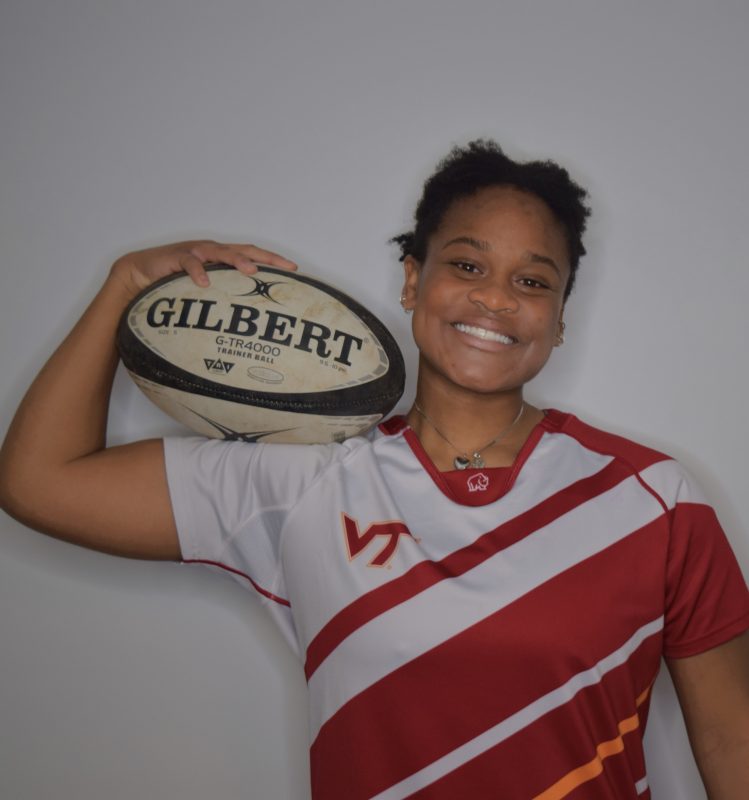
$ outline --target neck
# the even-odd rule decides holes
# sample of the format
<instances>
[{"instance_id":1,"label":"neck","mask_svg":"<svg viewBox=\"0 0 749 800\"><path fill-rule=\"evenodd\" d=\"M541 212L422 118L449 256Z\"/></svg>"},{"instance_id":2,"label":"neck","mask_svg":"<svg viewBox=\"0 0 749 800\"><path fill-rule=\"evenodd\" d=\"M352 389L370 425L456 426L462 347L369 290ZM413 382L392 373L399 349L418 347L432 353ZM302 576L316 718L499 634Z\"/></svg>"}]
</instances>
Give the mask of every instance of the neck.
<instances>
[{"instance_id":1,"label":"neck","mask_svg":"<svg viewBox=\"0 0 749 800\"><path fill-rule=\"evenodd\" d=\"M510 466L530 433L543 416L542 412L523 402L522 389L492 394L484 394L470 391L458 386L437 384L419 379L415 404L406 418L428 454L439 470L455 469L455 459L471 458L478 451L485 466ZM423 413L416 410L417 405Z\"/></svg>"}]
</instances>

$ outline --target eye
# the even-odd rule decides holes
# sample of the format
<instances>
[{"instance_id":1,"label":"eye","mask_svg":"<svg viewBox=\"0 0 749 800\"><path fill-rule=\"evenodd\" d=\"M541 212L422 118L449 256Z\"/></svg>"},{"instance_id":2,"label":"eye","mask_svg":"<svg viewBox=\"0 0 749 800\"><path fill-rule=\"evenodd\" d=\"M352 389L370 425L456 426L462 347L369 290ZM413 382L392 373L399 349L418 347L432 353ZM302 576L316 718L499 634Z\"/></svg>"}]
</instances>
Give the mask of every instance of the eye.
<instances>
[{"instance_id":1,"label":"eye","mask_svg":"<svg viewBox=\"0 0 749 800\"><path fill-rule=\"evenodd\" d=\"M455 267L459 271L468 274L479 274L480 270L477 265L469 261L459 259L455 259L450 262L451 265Z\"/></svg>"},{"instance_id":2,"label":"eye","mask_svg":"<svg viewBox=\"0 0 749 800\"><path fill-rule=\"evenodd\" d=\"M549 289L549 286L547 282L536 278L528 277L521 277L518 282L523 286L532 289Z\"/></svg>"}]
</instances>

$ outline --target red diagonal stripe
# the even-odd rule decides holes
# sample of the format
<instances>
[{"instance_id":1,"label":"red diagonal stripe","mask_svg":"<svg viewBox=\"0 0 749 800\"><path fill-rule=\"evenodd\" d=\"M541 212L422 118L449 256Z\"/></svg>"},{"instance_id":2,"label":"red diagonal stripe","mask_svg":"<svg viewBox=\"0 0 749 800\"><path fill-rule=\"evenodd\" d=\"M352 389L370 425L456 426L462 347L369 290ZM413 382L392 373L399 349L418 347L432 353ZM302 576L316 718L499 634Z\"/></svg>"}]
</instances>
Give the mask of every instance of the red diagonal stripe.
<instances>
[{"instance_id":1,"label":"red diagonal stripe","mask_svg":"<svg viewBox=\"0 0 749 800\"><path fill-rule=\"evenodd\" d=\"M355 696L323 725L310 751L316 797L368 798L401 781L514 714L619 648L638 628L663 613L662 579L668 548L668 518L664 515L626 538L556 576L499 611L411 661ZM520 751L514 744L522 736L527 744L537 737L547 743L560 739L559 753L525 753L536 765L539 791L554 782L570 768L591 758L585 752L586 737L575 732L591 730L602 740L608 737L608 728L633 712L630 703L652 680L660 663L661 636L651 636L631 658L632 668L616 668L607 679L619 681L619 692L591 707L572 700L568 726L554 727L555 718L545 715L492 749L498 775L517 766ZM423 796L440 798L488 796L457 791Z\"/></svg>"},{"instance_id":2,"label":"red diagonal stripe","mask_svg":"<svg viewBox=\"0 0 749 800\"><path fill-rule=\"evenodd\" d=\"M504 742L490 749L433 783L410 795L408 800L454 800L458 798L503 797L534 797L579 764L588 762L596 756L596 745L617 736L617 715L622 719L632 716L638 718L638 727L623 738L624 749L604 762L602 774L578 788L574 797L603 797L631 800L645 800L649 795L637 795L635 785L646 773L642 739L649 708L649 696L639 708L635 708L631 675L627 665L622 665L606 675L602 683L585 688L567 704L550 712L541 723L526 728ZM631 662L658 661L657 643L650 639L632 656ZM559 732L554 736L549 736L549 730ZM575 735L579 731L585 731L585 736Z\"/></svg>"},{"instance_id":3,"label":"red diagonal stripe","mask_svg":"<svg viewBox=\"0 0 749 800\"><path fill-rule=\"evenodd\" d=\"M381 614L413 597L444 579L456 577L472 569L495 554L585 502L608 490L632 474L628 468L616 459L599 472L574 483L490 532L484 534L471 544L454 552L437 562L425 561L414 566L406 573L358 598L332 618L312 640L307 650L305 671L308 681L322 663L339 644L360 627Z\"/></svg>"}]
</instances>

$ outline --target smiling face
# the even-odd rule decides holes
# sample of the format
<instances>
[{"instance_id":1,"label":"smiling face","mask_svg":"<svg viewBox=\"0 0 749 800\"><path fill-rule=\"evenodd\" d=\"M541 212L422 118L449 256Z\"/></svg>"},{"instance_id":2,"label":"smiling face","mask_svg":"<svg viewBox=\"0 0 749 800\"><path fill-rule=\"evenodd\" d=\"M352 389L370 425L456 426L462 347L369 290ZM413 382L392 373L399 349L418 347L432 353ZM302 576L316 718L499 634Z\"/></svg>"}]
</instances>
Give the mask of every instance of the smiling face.
<instances>
[{"instance_id":1,"label":"smiling face","mask_svg":"<svg viewBox=\"0 0 749 800\"><path fill-rule=\"evenodd\" d=\"M413 310L413 334L420 353L420 384L429 383L481 393L515 392L540 371L558 340L565 288L569 275L568 249L563 229L545 203L535 196L508 186L496 186L456 201L447 211L437 231L430 238L424 263L419 263L409 256L405 261L404 307Z\"/></svg>"}]
</instances>

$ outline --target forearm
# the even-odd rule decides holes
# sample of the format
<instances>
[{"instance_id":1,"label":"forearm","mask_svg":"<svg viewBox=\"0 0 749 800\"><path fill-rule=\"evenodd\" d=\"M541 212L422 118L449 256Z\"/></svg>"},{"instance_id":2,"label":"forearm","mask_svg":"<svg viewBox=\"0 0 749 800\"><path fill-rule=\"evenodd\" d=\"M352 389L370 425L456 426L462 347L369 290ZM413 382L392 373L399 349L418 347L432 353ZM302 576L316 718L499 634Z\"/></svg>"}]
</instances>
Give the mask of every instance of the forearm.
<instances>
[{"instance_id":1,"label":"forearm","mask_svg":"<svg viewBox=\"0 0 749 800\"><path fill-rule=\"evenodd\" d=\"M744 800L749 797L749 731L747 731L744 739L723 739L715 737L711 746L709 744L701 753L695 748L695 756L706 789L708 800Z\"/></svg>"},{"instance_id":2,"label":"forearm","mask_svg":"<svg viewBox=\"0 0 749 800\"><path fill-rule=\"evenodd\" d=\"M746 800L749 796L749 633L745 633L717 647L695 656L681 659L672 659L667 662L682 707L693 752L706 789L709 800Z\"/></svg>"}]
</instances>

